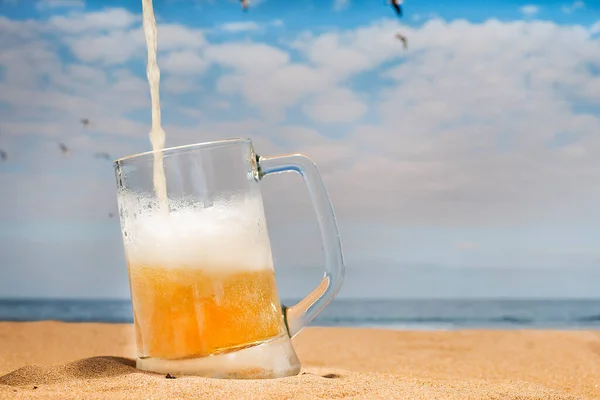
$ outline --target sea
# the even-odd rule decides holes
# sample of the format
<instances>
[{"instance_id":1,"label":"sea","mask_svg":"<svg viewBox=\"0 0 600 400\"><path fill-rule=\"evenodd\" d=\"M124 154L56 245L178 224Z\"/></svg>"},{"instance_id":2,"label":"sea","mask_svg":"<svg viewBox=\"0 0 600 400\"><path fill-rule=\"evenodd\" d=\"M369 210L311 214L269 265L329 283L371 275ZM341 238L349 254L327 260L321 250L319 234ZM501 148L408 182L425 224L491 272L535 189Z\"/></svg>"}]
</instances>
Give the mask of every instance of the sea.
<instances>
[{"instance_id":1,"label":"sea","mask_svg":"<svg viewBox=\"0 0 600 400\"><path fill-rule=\"evenodd\" d=\"M591 330L600 329L600 299L586 300L529 300L487 299L483 300L465 299L411 300L405 299L369 300L359 299L336 299L320 314L312 321L311 326L345 327L364 327L406 330L504 329L552 329L567 330L580 329ZM134 320L130 300L0 300L0 321L29 321L52 320L76 322L130 323ZM294 304L295 300L285 300L283 304Z\"/></svg>"}]
</instances>

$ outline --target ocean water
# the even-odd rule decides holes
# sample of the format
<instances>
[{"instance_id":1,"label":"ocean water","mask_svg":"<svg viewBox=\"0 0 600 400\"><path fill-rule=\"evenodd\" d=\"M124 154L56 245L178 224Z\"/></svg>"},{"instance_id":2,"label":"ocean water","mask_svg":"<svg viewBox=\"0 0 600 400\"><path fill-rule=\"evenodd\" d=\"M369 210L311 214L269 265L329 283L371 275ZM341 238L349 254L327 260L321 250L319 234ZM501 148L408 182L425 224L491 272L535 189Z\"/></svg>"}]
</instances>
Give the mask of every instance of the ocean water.
<instances>
[{"instance_id":1,"label":"ocean water","mask_svg":"<svg viewBox=\"0 0 600 400\"><path fill-rule=\"evenodd\" d=\"M310 324L313 326L378 327L396 329L494 329L600 329L600 300L396 300L362 300L336 299ZM129 300L0 300L0 320L15 321L56 320L72 322L90 322L129 323L133 321L132 307ZM283 302L287 305L294 304L292 300Z\"/></svg>"}]
</instances>

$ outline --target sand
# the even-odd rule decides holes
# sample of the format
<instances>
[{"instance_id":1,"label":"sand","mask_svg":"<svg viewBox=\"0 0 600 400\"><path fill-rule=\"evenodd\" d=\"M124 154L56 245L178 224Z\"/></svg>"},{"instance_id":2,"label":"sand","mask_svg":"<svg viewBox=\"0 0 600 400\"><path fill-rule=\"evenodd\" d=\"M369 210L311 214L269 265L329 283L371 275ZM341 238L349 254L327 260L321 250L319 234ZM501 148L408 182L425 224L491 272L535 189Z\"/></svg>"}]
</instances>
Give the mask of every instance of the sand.
<instances>
[{"instance_id":1,"label":"sand","mask_svg":"<svg viewBox=\"0 0 600 400\"><path fill-rule=\"evenodd\" d=\"M55 322L0 323L0 399L45 399L156 399L179 398L210 399L515 399L600 399L600 332L580 331L450 331L426 332L341 328L306 328L293 340L303 365L303 370L299 376L274 380L237 381L186 377L167 379L162 375L142 372L134 368L133 326L129 325L91 324L70 324Z\"/></svg>"}]
</instances>

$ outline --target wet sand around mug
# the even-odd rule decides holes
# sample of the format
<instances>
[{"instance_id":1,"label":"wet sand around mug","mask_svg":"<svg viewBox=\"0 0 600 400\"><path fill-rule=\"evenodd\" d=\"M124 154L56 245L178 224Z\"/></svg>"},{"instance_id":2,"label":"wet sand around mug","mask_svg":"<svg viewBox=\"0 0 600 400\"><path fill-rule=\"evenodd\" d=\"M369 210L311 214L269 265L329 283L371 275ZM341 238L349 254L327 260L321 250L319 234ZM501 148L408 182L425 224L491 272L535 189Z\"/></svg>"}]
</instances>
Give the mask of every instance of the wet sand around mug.
<instances>
[{"instance_id":1,"label":"wet sand around mug","mask_svg":"<svg viewBox=\"0 0 600 400\"><path fill-rule=\"evenodd\" d=\"M600 331L449 331L429 332L342 328L306 328L293 341L304 367L300 375L283 379L254 381L208 379L195 377L178 377L169 380L163 375L147 373L135 369L132 358L135 353L133 326L120 324L72 324L56 322L35 322L31 323L0 323L0 398L29 399L44 398L70 399L81 398L132 399L142 398L255 399L381 398L411 399L600 399Z\"/></svg>"}]
</instances>

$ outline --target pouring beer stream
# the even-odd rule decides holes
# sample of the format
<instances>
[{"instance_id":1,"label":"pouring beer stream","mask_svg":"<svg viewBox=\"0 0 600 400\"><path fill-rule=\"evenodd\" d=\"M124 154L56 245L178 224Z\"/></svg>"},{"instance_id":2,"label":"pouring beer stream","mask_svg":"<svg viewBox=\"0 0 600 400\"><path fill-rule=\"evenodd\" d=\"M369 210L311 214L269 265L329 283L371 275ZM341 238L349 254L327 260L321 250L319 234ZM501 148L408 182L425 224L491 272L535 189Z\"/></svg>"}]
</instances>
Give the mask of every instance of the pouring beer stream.
<instances>
[{"instance_id":1,"label":"pouring beer stream","mask_svg":"<svg viewBox=\"0 0 600 400\"><path fill-rule=\"evenodd\" d=\"M158 35L152 0L142 0L143 28L147 49L148 58L146 71L150 89L152 122L150 134L150 139L154 153L154 187L159 201L158 205L161 210L168 213L169 207L167 200L167 194L166 179L163 162L163 156L162 151L164 148L166 140L166 134L162 127L161 120L160 95L159 89L160 83L160 71L157 60Z\"/></svg>"}]
</instances>

